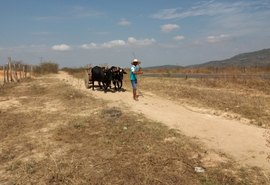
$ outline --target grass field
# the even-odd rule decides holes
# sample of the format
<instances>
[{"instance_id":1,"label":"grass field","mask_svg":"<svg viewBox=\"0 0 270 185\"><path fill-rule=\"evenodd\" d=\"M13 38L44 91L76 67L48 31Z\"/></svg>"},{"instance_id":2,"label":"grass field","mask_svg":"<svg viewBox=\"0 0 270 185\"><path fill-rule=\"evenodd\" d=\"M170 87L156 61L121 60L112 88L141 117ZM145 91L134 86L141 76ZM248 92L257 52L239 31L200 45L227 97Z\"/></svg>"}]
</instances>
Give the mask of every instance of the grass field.
<instances>
[{"instance_id":1,"label":"grass field","mask_svg":"<svg viewBox=\"0 0 270 185\"><path fill-rule=\"evenodd\" d=\"M161 78L141 77L139 80L139 89L153 92L182 104L186 104L201 108L206 108L212 110L216 114L226 114L235 118L246 118L250 120L250 123L258 125L266 128L270 127L270 80L250 79L191 79L169 78ZM129 83L127 79L125 83Z\"/></svg>"},{"instance_id":2,"label":"grass field","mask_svg":"<svg viewBox=\"0 0 270 185\"><path fill-rule=\"evenodd\" d=\"M179 133L177 130L169 129L160 123L149 120L140 114L136 114L123 107L114 106L108 102L101 100L77 90L52 76L43 76L33 80L29 79L21 83L11 83L0 89L0 117L0 143L1 147L0 154L0 184L137 184L202 184L206 185L223 184L269 184L269 179L260 169L254 168L249 169L238 166L236 162L222 154L216 153L208 150ZM195 167L203 167L207 170L202 173L195 173ZM147 79L141 79L141 84L149 83ZM209 156L216 159L216 161L209 160Z\"/></svg>"}]
</instances>

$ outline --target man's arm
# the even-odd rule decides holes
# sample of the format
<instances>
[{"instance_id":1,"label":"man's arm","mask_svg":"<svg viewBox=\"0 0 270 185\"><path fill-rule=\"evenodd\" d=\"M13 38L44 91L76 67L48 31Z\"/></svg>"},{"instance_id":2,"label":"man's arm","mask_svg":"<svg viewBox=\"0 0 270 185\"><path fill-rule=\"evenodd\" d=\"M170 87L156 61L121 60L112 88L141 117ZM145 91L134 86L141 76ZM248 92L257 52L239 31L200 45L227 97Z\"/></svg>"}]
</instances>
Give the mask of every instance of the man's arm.
<instances>
[{"instance_id":1,"label":"man's arm","mask_svg":"<svg viewBox=\"0 0 270 185\"><path fill-rule=\"evenodd\" d=\"M134 71L133 73L137 75L142 74L143 74L143 71Z\"/></svg>"},{"instance_id":2,"label":"man's arm","mask_svg":"<svg viewBox=\"0 0 270 185\"><path fill-rule=\"evenodd\" d=\"M141 67L138 68L140 69L136 68L138 69L137 71L135 66L133 69L132 67L132 73L136 75L143 74L142 70L141 72Z\"/></svg>"}]
</instances>

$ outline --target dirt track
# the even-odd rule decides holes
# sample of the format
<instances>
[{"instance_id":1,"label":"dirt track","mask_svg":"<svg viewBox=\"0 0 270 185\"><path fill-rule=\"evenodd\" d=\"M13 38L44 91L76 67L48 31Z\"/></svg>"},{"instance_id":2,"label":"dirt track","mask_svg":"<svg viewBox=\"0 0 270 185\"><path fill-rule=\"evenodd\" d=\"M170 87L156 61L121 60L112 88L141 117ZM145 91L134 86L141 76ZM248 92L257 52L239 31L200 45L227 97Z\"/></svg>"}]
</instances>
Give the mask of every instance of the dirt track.
<instances>
[{"instance_id":1,"label":"dirt track","mask_svg":"<svg viewBox=\"0 0 270 185\"><path fill-rule=\"evenodd\" d=\"M89 90L84 87L84 82L62 72L57 75L57 78L64 80L67 83L72 85L78 89L85 91L87 91L96 97L111 101L111 103L123 106L142 114L149 118L163 123L169 127L179 129L181 132L190 137L201 142L209 148L233 157L238 162L243 165L256 166L266 170L270 172L270 164L266 157L270 151L266 144L267 144L265 135L267 130L251 125L245 124L236 120L231 120L218 116L192 111L174 102L159 97L149 92L143 92L143 96L140 96L138 103L132 99L131 92L128 90L124 92L109 92L105 93L95 90L96 91ZM129 87L129 84L124 84L128 87Z\"/></svg>"}]
</instances>

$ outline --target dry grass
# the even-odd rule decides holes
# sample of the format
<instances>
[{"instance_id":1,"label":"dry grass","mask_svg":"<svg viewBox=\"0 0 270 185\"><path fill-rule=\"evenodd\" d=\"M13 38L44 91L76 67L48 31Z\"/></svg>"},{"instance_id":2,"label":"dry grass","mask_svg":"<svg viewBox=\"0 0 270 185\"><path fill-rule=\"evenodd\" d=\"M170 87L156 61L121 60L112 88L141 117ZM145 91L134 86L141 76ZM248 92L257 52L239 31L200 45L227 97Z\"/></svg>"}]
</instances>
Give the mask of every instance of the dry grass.
<instances>
[{"instance_id":1,"label":"dry grass","mask_svg":"<svg viewBox=\"0 0 270 185\"><path fill-rule=\"evenodd\" d=\"M228 160L217 162L207 166L203 161L209 152L192 142L186 137L174 130L169 129L161 124L148 120L142 115L138 115L118 107L111 107L105 102L76 90L53 78L43 78L36 80L31 80L20 83L15 86L5 86L1 95L1 105L8 104L13 106L0 109L0 143L1 147L0 154L0 184L134 184L266 184L270 182L259 169L241 169L232 161ZM201 166L207 169L205 173L194 173L194 166Z\"/></svg>"},{"instance_id":2,"label":"dry grass","mask_svg":"<svg viewBox=\"0 0 270 185\"><path fill-rule=\"evenodd\" d=\"M86 69L82 67L80 68L63 68L62 70L66 72L76 78L84 79L85 78L86 70Z\"/></svg>"},{"instance_id":3,"label":"dry grass","mask_svg":"<svg viewBox=\"0 0 270 185\"><path fill-rule=\"evenodd\" d=\"M256 66L246 67L242 66L244 67L230 66L232 67L205 67L187 68L181 67L169 68L149 69L143 70L147 73L152 73L169 74L173 74L177 73L184 74L231 74L229 75L236 74L269 74L270 70L270 66L260 67L261 66L254 67Z\"/></svg>"},{"instance_id":4,"label":"dry grass","mask_svg":"<svg viewBox=\"0 0 270 185\"><path fill-rule=\"evenodd\" d=\"M269 128L270 126L270 80L252 79L193 79L171 78L167 78L163 77L159 78L151 77L140 77L139 82L139 89L153 92L162 96L173 100L179 103L183 103L198 107L203 107L215 110L215 114L221 114L225 112L229 115L233 115L235 117L241 117L250 119L253 124ZM126 83L128 83L128 79L126 79Z\"/></svg>"}]
</instances>

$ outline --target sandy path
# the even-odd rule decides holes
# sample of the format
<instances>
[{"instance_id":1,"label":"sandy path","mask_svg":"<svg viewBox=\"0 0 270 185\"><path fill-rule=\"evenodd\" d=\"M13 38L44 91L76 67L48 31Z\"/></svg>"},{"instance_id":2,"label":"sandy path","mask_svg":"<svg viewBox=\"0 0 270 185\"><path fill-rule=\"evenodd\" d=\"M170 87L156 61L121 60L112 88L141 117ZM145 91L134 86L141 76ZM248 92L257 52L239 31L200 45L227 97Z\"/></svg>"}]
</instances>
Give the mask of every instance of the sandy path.
<instances>
[{"instance_id":1,"label":"sandy path","mask_svg":"<svg viewBox=\"0 0 270 185\"><path fill-rule=\"evenodd\" d=\"M79 80L67 75L66 73L60 73L57 77L79 89L92 94L96 97L108 100L118 105L123 105L130 108L132 110L143 114L150 119L161 122L171 128L179 129L184 134L197 139L206 145L209 149L213 149L220 152L225 153L233 157L239 163L244 165L257 166L270 172L270 164L266 157L270 153L270 149L265 145L267 144L265 136L267 130L251 125L244 124L236 120L230 120L223 117L200 113L189 110L184 107L173 102L159 97L153 94L145 92L143 94L137 102L132 99L132 94L130 91L113 93L111 92L105 93L97 90L93 91L85 88L83 80Z\"/></svg>"}]
</instances>

